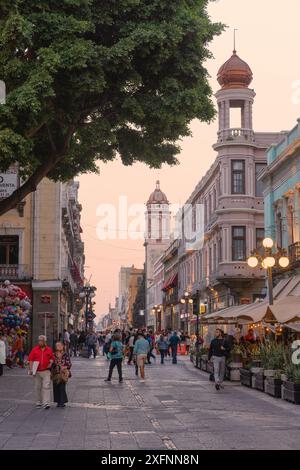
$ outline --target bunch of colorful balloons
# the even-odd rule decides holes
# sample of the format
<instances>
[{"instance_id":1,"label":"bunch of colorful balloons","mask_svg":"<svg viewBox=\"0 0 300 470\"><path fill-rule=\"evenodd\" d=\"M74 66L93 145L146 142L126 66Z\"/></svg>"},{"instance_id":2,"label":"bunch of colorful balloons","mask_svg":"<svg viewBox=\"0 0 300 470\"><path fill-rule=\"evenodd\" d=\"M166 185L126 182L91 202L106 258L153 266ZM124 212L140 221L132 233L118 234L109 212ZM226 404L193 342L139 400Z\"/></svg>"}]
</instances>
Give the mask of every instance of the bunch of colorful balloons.
<instances>
[{"instance_id":1,"label":"bunch of colorful balloons","mask_svg":"<svg viewBox=\"0 0 300 470\"><path fill-rule=\"evenodd\" d=\"M29 329L31 309L32 309L31 302L26 293L19 287L6 280L0 287L0 331L5 330L9 333L11 329L13 329L20 333L24 332L27 333Z\"/></svg>"}]
</instances>

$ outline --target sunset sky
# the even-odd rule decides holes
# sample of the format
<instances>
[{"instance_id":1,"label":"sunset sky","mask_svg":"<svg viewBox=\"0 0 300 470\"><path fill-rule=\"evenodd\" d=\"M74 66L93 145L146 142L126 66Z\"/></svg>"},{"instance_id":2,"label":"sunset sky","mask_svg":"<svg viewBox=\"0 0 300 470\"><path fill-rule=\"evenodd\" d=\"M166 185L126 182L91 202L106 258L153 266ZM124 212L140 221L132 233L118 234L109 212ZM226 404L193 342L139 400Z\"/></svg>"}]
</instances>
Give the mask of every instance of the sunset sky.
<instances>
[{"instance_id":1,"label":"sunset sky","mask_svg":"<svg viewBox=\"0 0 300 470\"><path fill-rule=\"evenodd\" d=\"M160 179L161 187L171 203L183 204L214 160L216 155L211 146L216 141L217 121L208 126L195 121L192 125L193 137L185 139L181 144L180 165L173 167L164 166L161 170L151 170L141 163L130 167L124 167L117 159L114 163L104 164L100 163L100 175L86 175L79 177L80 185L80 201L83 205L82 224L86 256L86 275L97 288L96 311L98 318L107 313L109 302L114 303L114 299L118 292L118 273L121 266L131 266L142 267L144 260L143 240L119 239L120 234L124 236L124 231L113 232L115 239L99 240L95 229L100 219L97 215L97 208L102 204L111 204L118 208L119 196L127 196L129 205L146 203L150 193L154 190L156 179ZM254 130L259 131L280 131L292 128L300 116L300 83L299 32L300 0L287 0L283 3L277 0L252 0L248 3L244 0L219 0L210 4L209 11L212 19L227 24L227 30L210 45L215 58L207 63L212 88L215 93L219 88L216 78L217 70L231 55L233 48L233 29L237 27L237 54L250 65L255 78L250 86L257 92L254 107Z\"/></svg>"}]
</instances>

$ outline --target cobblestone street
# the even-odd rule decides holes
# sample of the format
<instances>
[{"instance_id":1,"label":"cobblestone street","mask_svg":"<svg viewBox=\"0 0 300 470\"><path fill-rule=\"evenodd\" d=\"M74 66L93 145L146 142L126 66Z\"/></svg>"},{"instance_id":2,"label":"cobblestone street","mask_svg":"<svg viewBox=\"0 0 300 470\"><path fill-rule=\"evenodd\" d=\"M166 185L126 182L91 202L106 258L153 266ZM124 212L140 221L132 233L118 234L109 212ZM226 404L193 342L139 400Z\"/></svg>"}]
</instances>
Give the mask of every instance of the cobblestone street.
<instances>
[{"instance_id":1,"label":"cobblestone street","mask_svg":"<svg viewBox=\"0 0 300 470\"><path fill-rule=\"evenodd\" d=\"M73 359L73 376L68 386L69 404L66 409L35 410L34 406L33 379L20 369L6 370L0 382L0 449L79 449L116 450L145 449L158 450L177 449L181 450L210 449L300 449L300 408L280 400L276 400L262 393L233 384L227 383L224 391L216 392L206 374L195 369L186 357L180 358L177 367L169 362L163 366L153 364L146 369L147 378L145 383L140 383L134 374L134 367L125 365L124 370L124 384L119 384L116 379L110 384L104 383L108 364L103 358L91 359Z\"/></svg>"}]
</instances>

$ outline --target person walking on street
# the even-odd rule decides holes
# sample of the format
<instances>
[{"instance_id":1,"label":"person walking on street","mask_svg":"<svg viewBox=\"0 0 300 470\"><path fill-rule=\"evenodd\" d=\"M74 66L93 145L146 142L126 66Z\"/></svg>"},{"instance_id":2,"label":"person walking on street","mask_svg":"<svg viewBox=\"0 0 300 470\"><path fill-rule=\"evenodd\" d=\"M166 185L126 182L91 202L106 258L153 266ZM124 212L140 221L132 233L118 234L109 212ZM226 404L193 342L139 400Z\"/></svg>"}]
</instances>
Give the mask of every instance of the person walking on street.
<instances>
[{"instance_id":1,"label":"person walking on street","mask_svg":"<svg viewBox=\"0 0 300 470\"><path fill-rule=\"evenodd\" d=\"M115 365L117 367L119 379L119 383L123 383L122 371L123 351L124 347L121 340L121 336L118 334L114 334L112 338L112 341L109 350L108 358L109 356L110 362L109 371L107 379L104 381L109 382L110 382L112 377L113 369L114 371Z\"/></svg>"},{"instance_id":2,"label":"person walking on street","mask_svg":"<svg viewBox=\"0 0 300 470\"><path fill-rule=\"evenodd\" d=\"M172 362L173 364L177 364L177 356L178 344L180 343L180 339L175 330L174 332L170 337L169 343L170 343L172 354Z\"/></svg>"},{"instance_id":3,"label":"person walking on street","mask_svg":"<svg viewBox=\"0 0 300 470\"><path fill-rule=\"evenodd\" d=\"M70 357L71 357L73 353L74 357L77 357L78 343L78 336L76 332L74 331L73 330L70 334Z\"/></svg>"},{"instance_id":4,"label":"person walking on street","mask_svg":"<svg viewBox=\"0 0 300 470\"><path fill-rule=\"evenodd\" d=\"M78 342L78 346L79 354L82 350L86 340L86 336L84 332L82 330L79 335Z\"/></svg>"},{"instance_id":5,"label":"person walking on street","mask_svg":"<svg viewBox=\"0 0 300 470\"><path fill-rule=\"evenodd\" d=\"M168 343L162 333L156 343L158 349L160 353L161 359L161 364L164 364L164 359L167 353L168 349Z\"/></svg>"},{"instance_id":6,"label":"person walking on street","mask_svg":"<svg viewBox=\"0 0 300 470\"><path fill-rule=\"evenodd\" d=\"M227 343L223 336L223 332L217 327L215 334L215 338L211 342L208 357L208 359L213 361L214 372L215 386L216 390L220 390L221 386L223 389L223 384L225 372L226 357L229 351L229 348Z\"/></svg>"},{"instance_id":7,"label":"person walking on street","mask_svg":"<svg viewBox=\"0 0 300 470\"><path fill-rule=\"evenodd\" d=\"M39 408L50 409L49 401L50 403L50 370L54 361L54 357L52 349L47 345L46 338L43 334L38 337L38 345L33 348L28 357L29 365L29 374L34 376L35 380L35 384L37 399L36 407ZM35 366L37 366L36 371L32 369L35 362Z\"/></svg>"},{"instance_id":8,"label":"person walking on street","mask_svg":"<svg viewBox=\"0 0 300 470\"><path fill-rule=\"evenodd\" d=\"M142 380L146 379L145 378L145 362L147 358L150 348L149 342L147 341L142 333L138 333L138 338L135 343L134 348L134 353L136 356L136 362L137 366L140 371L140 375Z\"/></svg>"},{"instance_id":9,"label":"person walking on street","mask_svg":"<svg viewBox=\"0 0 300 470\"><path fill-rule=\"evenodd\" d=\"M70 349L70 334L65 328L64 330L63 341L65 348L66 351L69 355Z\"/></svg>"},{"instance_id":10,"label":"person walking on street","mask_svg":"<svg viewBox=\"0 0 300 470\"><path fill-rule=\"evenodd\" d=\"M14 362L23 368L24 366L23 358L24 356L24 346L23 339L20 333L18 333L15 338L15 340L12 349L12 354Z\"/></svg>"},{"instance_id":11,"label":"person walking on street","mask_svg":"<svg viewBox=\"0 0 300 470\"><path fill-rule=\"evenodd\" d=\"M135 335L133 329L130 334L130 336L128 342L129 355L128 358L128 365L131 365L133 358L134 345L135 339Z\"/></svg>"},{"instance_id":12,"label":"person walking on street","mask_svg":"<svg viewBox=\"0 0 300 470\"><path fill-rule=\"evenodd\" d=\"M6 346L2 332L0 332L0 376L4 375L3 374L3 367L6 363Z\"/></svg>"},{"instance_id":13,"label":"person walking on street","mask_svg":"<svg viewBox=\"0 0 300 470\"><path fill-rule=\"evenodd\" d=\"M110 332L108 332L105 337L103 348L103 356L104 354L107 358L108 361L109 359L108 355L112 339L112 336Z\"/></svg>"},{"instance_id":14,"label":"person walking on street","mask_svg":"<svg viewBox=\"0 0 300 470\"><path fill-rule=\"evenodd\" d=\"M92 353L93 353L93 356L95 360L97 355L97 350L96 345L97 347L98 340L97 336L95 332L91 331L88 335L87 338L88 354L88 358L90 358Z\"/></svg>"},{"instance_id":15,"label":"person walking on street","mask_svg":"<svg viewBox=\"0 0 300 470\"><path fill-rule=\"evenodd\" d=\"M55 347L54 360L51 370L51 377L53 384L53 388L54 402L57 403L57 407L64 408L68 400L66 392L66 385L68 381L71 376L70 370L72 365L71 362L70 357L65 351L64 345L60 342L58 342Z\"/></svg>"},{"instance_id":16,"label":"person walking on street","mask_svg":"<svg viewBox=\"0 0 300 470\"><path fill-rule=\"evenodd\" d=\"M185 336L186 351L186 355L189 355L190 352L191 338L188 334L187 332Z\"/></svg>"},{"instance_id":17,"label":"person walking on street","mask_svg":"<svg viewBox=\"0 0 300 470\"><path fill-rule=\"evenodd\" d=\"M154 336L152 333L152 331L149 331L146 336L146 340L148 341L149 345L149 351L147 355L147 363L150 364L151 364L151 357L155 360L156 360L156 356L153 354L154 344Z\"/></svg>"}]
</instances>

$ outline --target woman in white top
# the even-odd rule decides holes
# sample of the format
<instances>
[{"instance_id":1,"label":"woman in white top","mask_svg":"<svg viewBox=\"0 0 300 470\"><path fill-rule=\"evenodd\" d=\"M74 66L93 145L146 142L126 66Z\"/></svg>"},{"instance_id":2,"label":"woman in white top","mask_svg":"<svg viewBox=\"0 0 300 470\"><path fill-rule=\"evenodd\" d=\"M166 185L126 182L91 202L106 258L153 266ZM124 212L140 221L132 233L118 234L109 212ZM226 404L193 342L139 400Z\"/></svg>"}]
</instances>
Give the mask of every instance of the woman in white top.
<instances>
[{"instance_id":1,"label":"woman in white top","mask_svg":"<svg viewBox=\"0 0 300 470\"><path fill-rule=\"evenodd\" d=\"M3 365L7 364L6 363L6 345L3 338L3 335L0 331L0 376L4 375L3 374Z\"/></svg>"}]
</instances>

